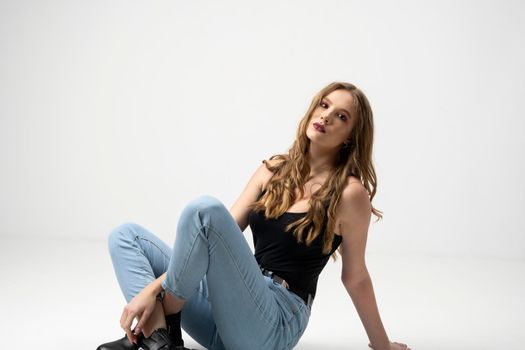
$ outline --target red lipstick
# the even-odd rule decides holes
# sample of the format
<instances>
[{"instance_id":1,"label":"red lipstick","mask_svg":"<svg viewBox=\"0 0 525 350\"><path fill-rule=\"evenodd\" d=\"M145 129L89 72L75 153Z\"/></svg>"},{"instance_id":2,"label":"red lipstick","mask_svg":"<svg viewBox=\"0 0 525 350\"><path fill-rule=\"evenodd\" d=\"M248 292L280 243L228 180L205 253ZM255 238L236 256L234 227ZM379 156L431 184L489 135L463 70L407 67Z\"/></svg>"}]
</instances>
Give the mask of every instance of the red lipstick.
<instances>
[{"instance_id":1,"label":"red lipstick","mask_svg":"<svg viewBox=\"0 0 525 350\"><path fill-rule=\"evenodd\" d=\"M326 131L324 125L320 124L321 123L314 122L313 125L315 129L323 133L327 132Z\"/></svg>"}]
</instances>

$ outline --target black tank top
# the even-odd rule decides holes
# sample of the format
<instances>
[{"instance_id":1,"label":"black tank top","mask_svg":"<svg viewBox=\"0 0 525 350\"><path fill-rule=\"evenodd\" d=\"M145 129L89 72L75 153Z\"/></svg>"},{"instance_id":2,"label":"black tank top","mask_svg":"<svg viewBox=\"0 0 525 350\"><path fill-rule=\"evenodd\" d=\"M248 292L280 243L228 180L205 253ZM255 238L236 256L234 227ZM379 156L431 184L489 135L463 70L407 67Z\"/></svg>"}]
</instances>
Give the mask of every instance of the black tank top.
<instances>
[{"instance_id":1,"label":"black tank top","mask_svg":"<svg viewBox=\"0 0 525 350\"><path fill-rule=\"evenodd\" d=\"M258 212L252 210L249 215L249 224L252 231L255 251L254 255L258 263L263 267L274 272L278 276L286 280L291 286L304 292L310 293L315 296L318 278L333 252L337 249L342 240L342 236L335 234L331 252L323 255L323 237L326 227L326 221L323 225L322 233L307 247L305 243L298 243L293 233L293 229L286 233L285 229L287 225L306 215L306 213L294 213L286 212L277 218L273 219L267 219L262 211ZM258 200L263 195L264 191L258 196Z\"/></svg>"}]
</instances>

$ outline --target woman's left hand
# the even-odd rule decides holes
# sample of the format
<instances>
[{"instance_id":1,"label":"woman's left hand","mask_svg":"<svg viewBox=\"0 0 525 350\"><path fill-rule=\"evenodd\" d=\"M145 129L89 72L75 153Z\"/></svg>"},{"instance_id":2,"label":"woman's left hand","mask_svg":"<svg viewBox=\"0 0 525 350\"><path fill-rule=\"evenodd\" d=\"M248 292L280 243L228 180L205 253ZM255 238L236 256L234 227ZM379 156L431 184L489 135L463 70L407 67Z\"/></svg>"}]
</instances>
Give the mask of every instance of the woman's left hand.
<instances>
[{"instance_id":1,"label":"woman's left hand","mask_svg":"<svg viewBox=\"0 0 525 350\"><path fill-rule=\"evenodd\" d=\"M390 342L390 350L411 350L411 348L409 348L407 344L396 342ZM368 346L373 349L374 349L370 343L369 342Z\"/></svg>"},{"instance_id":2,"label":"woman's left hand","mask_svg":"<svg viewBox=\"0 0 525 350\"><path fill-rule=\"evenodd\" d=\"M136 343L136 335L140 334L141 331L144 324L148 319L155 307L156 303L156 295L153 293L146 287L138 294L125 306L121 316L120 323L128 338L131 343ZM131 326L135 318L138 318L138 322L132 333Z\"/></svg>"}]
</instances>

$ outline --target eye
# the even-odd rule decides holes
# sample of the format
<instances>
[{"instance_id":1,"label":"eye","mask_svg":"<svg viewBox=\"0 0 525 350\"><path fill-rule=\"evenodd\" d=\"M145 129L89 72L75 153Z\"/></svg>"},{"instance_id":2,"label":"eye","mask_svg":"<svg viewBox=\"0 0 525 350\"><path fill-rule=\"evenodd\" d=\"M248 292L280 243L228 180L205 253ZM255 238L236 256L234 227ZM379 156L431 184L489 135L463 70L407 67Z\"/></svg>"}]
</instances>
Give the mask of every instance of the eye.
<instances>
[{"instance_id":1,"label":"eye","mask_svg":"<svg viewBox=\"0 0 525 350\"><path fill-rule=\"evenodd\" d=\"M339 114L338 116L342 121L346 121L348 118L347 116L343 114ZM322 100L319 104L319 106L324 107L322 108L327 108L327 104L323 101Z\"/></svg>"}]
</instances>

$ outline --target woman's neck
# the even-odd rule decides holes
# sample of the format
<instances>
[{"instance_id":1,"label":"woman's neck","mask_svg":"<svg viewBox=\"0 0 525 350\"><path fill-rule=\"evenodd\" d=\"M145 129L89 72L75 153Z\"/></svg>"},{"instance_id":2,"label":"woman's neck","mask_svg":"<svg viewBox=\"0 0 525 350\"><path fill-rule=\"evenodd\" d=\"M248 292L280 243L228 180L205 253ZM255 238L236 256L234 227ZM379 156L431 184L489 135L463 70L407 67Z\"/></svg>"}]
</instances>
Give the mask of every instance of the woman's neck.
<instances>
[{"instance_id":1,"label":"woman's neck","mask_svg":"<svg viewBox=\"0 0 525 350\"><path fill-rule=\"evenodd\" d=\"M328 151L325 149L320 149L311 144L307 156L308 162L310 169L310 177L324 177L329 175L335 168L335 163L337 152L335 149L334 152Z\"/></svg>"}]
</instances>

